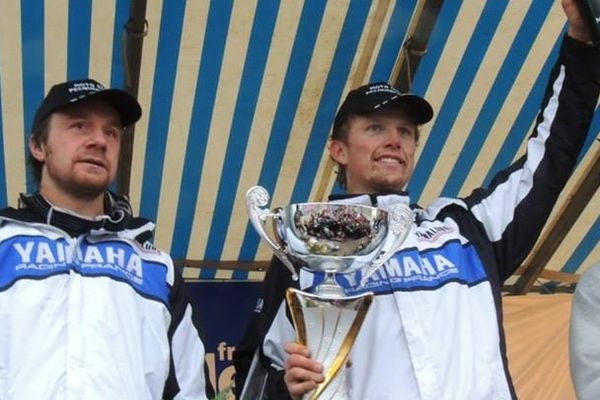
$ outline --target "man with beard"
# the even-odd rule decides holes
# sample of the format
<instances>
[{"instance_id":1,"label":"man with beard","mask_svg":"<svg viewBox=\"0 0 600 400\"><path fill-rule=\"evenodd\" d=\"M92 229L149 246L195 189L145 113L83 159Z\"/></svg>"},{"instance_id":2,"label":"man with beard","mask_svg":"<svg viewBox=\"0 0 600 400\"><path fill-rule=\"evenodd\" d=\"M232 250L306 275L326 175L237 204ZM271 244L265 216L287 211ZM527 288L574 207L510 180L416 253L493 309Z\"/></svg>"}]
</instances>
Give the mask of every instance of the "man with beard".
<instances>
[{"instance_id":1,"label":"man with beard","mask_svg":"<svg viewBox=\"0 0 600 400\"><path fill-rule=\"evenodd\" d=\"M517 397L509 373L502 319L501 285L519 266L535 243L559 195L575 165L593 116L600 88L600 52L589 43L590 35L573 0L561 0L569 22L569 30L563 41L558 61L552 73L525 155L508 168L496 174L488 187L480 188L463 198L440 198L425 207L412 204L408 193L403 191L413 173L420 126L432 120L433 110L426 100L418 96L402 93L387 83L373 83L351 90L336 114L328 153L338 167L338 180L348 194L330 199L342 203L372 205L386 210L397 203L411 206L414 220L406 239L396 254L368 279L366 287L359 285L366 270L340 276L338 281L348 296L373 291L375 296L350 354L352 366L346 370L348 397L337 392L332 398L371 400L509 399ZM286 288L295 285L308 292L323 280L323 274L300 271L300 279L293 283L290 273L276 260L268 271L259 308L234 356L239 387L248 372L247 390L262 391L261 397L253 395L252 399L299 399L330 382L322 365L313 359L308 349L295 341L294 329L283 298ZM258 357L252 357L258 347Z\"/></svg>"},{"instance_id":2,"label":"man with beard","mask_svg":"<svg viewBox=\"0 0 600 400\"><path fill-rule=\"evenodd\" d=\"M154 224L145 219L133 216L128 200L107 190L116 176L124 129L140 119L142 110L136 99L120 89L109 89L90 78L54 85L37 110L29 143L30 159L39 188L37 192L21 196L19 209L7 208L0 211L0 399L205 399L213 393L205 378L204 349L195 320L195 313L187 299L182 279L169 256L151 245Z\"/></svg>"}]
</instances>

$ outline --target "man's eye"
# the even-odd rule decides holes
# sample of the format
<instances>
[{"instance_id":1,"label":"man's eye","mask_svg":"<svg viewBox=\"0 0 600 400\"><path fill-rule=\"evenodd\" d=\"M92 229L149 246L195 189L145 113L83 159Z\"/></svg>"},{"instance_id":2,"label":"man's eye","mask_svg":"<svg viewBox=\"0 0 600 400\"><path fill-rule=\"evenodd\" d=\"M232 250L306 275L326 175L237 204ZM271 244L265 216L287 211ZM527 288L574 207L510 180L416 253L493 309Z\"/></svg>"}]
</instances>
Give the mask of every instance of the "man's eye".
<instances>
[{"instance_id":1,"label":"man's eye","mask_svg":"<svg viewBox=\"0 0 600 400\"><path fill-rule=\"evenodd\" d=\"M373 124L369 126L368 129L372 131L380 131L384 129L383 125L379 124Z\"/></svg>"},{"instance_id":2,"label":"man's eye","mask_svg":"<svg viewBox=\"0 0 600 400\"><path fill-rule=\"evenodd\" d=\"M108 135L112 137L116 137L122 134L123 130L119 127L111 127L106 130L107 135Z\"/></svg>"},{"instance_id":3,"label":"man's eye","mask_svg":"<svg viewBox=\"0 0 600 400\"><path fill-rule=\"evenodd\" d=\"M83 121L79 121L71 124L71 129L78 132L87 132L88 130L88 125Z\"/></svg>"}]
</instances>

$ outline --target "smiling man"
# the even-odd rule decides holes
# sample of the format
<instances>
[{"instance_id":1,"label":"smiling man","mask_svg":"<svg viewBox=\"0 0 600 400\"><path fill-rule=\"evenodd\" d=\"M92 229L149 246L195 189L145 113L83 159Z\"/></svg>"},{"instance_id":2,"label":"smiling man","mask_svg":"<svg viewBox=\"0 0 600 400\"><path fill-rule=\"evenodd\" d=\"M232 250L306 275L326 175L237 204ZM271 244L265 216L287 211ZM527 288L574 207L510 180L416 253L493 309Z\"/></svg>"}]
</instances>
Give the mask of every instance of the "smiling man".
<instances>
[{"instance_id":1,"label":"smiling man","mask_svg":"<svg viewBox=\"0 0 600 400\"><path fill-rule=\"evenodd\" d=\"M574 167L592 119L600 90L600 51L589 44L590 36L573 0L562 0L570 25L548 85L535 126L528 143L526 155L494 177L489 186L477 189L464 198L439 198L424 208L412 203L409 194L403 190L413 173L420 126L430 121L433 113L427 101L417 96L402 93L387 83L372 83L350 91L340 108L333 124L329 154L338 167L338 182L348 191L345 195L332 197L330 201L370 205L386 209L395 204L404 203L413 209L413 223L405 241L395 254L367 282L375 297L350 354L352 365L346 373L350 400L463 400L511 399L517 397L509 373L502 319L501 285L519 266L535 243L559 195ZM324 279L321 274L300 270L300 279L295 283L286 268L276 259L266 274L263 296L247 332L234 357L239 388L249 373L245 394L255 391L244 399L300 399L325 379L323 367L311 357L307 348L295 342L295 333L283 299L286 287L296 286L308 292ZM360 286L362 270L353 275L339 275L338 280L347 295L361 294L368 290Z\"/></svg>"},{"instance_id":2,"label":"smiling man","mask_svg":"<svg viewBox=\"0 0 600 400\"><path fill-rule=\"evenodd\" d=\"M204 349L190 304L187 300L182 279L169 256L151 245L154 224L145 219L134 217L127 199L108 190L116 175L122 140L126 128L139 120L142 110L136 99L122 90L106 88L94 80L87 79L54 85L37 110L29 143L30 157L39 191L21 196L19 209L9 208L0 210L0 399L205 399L213 392L204 375Z\"/></svg>"},{"instance_id":3,"label":"smiling man","mask_svg":"<svg viewBox=\"0 0 600 400\"><path fill-rule=\"evenodd\" d=\"M351 91L337 113L331 136L330 156L338 165L338 182L350 193L395 193L405 186L412 175L414 168L414 158L419 139L419 126L430 121L434 113L428 102L418 96L402 93L388 84L381 82L363 86Z\"/></svg>"}]
</instances>

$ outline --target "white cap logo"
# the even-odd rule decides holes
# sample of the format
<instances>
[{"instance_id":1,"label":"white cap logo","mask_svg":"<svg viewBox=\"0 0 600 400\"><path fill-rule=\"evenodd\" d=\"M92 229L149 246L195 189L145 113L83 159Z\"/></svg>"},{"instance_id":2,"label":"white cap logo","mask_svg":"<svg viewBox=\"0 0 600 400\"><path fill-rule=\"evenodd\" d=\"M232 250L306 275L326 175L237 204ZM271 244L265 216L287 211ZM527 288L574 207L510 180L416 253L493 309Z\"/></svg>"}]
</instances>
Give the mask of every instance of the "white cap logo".
<instances>
[{"instance_id":1,"label":"white cap logo","mask_svg":"<svg viewBox=\"0 0 600 400\"><path fill-rule=\"evenodd\" d=\"M78 82L80 83L75 83L68 89L70 93L76 93L84 91L86 92L93 91L95 92L105 90L105 87L101 84L97 84L89 82Z\"/></svg>"}]
</instances>

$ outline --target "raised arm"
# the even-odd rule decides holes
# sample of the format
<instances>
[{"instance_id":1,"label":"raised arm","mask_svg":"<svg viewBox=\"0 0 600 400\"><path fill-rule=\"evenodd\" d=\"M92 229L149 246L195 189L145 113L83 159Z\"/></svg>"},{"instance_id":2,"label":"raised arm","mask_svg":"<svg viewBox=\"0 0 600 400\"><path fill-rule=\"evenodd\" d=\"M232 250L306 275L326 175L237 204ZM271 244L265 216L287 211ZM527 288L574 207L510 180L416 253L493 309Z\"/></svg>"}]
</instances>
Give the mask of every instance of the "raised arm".
<instances>
[{"instance_id":1,"label":"raised arm","mask_svg":"<svg viewBox=\"0 0 600 400\"><path fill-rule=\"evenodd\" d=\"M465 200L482 229L494 246L501 279L505 279L513 273L533 247L560 193L574 169L593 117L600 89L600 51L587 43L591 37L585 27L579 11L572 0L563 0L564 8L570 23L568 34L563 41L557 62L552 70L533 132L527 144L527 154L512 165L495 176L488 188L476 190Z\"/></svg>"}]
</instances>

